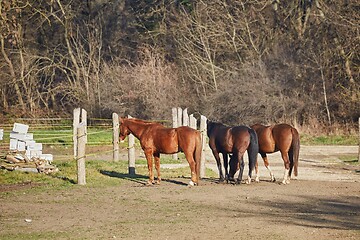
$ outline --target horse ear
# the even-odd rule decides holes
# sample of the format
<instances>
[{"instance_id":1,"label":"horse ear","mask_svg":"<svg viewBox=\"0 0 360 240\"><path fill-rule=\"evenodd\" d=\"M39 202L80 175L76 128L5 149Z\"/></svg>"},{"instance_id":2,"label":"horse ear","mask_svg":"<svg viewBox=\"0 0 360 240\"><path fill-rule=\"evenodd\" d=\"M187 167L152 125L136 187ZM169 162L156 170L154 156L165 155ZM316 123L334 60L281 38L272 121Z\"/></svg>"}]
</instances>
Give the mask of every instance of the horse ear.
<instances>
[{"instance_id":1,"label":"horse ear","mask_svg":"<svg viewBox=\"0 0 360 240\"><path fill-rule=\"evenodd\" d=\"M122 124L123 124L124 120L124 119L120 117L119 119L119 123Z\"/></svg>"}]
</instances>

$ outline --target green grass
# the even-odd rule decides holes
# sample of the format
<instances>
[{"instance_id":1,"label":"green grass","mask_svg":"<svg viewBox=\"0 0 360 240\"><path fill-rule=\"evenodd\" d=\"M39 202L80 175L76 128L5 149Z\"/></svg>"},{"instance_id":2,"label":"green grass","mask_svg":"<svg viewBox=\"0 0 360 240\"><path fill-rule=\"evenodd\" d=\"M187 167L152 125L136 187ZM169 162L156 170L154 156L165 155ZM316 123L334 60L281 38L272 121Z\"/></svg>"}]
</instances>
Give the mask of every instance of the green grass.
<instances>
[{"instance_id":1,"label":"green grass","mask_svg":"<svg viewBox=\"0 0 360 240\"><path fill-rule=\"evenodd\" d=\"M58 145L56 144L64 145L72 145L73 141L73 133L71 129L69 130L38 130L34 131L34 140L46 144ZM101 145L112 144L112 129L96 128L88 128L87 131L88 145Z\"/></svg>"},{"instance_id":2,"label":"green grass","mask_svg":"<svg viewBox=\"0 0 360 240\"><path fill-rule=\"evenodd\" d=\"M300 137L301 144L308 145L357 145L358 143L358 137L354 135L328 135L314 136L306 134L301 134Z\"/></svg>"}]
</instances>

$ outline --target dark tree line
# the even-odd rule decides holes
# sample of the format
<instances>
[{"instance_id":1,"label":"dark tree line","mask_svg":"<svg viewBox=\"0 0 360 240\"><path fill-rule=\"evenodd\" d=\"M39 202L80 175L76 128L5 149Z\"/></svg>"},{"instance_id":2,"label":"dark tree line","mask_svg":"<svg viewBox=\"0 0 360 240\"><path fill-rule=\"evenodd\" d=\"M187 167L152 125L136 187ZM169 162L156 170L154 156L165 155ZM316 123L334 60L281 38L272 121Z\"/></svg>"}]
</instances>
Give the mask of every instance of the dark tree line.
<instances>
[{"instance_id":1,"label":"dark tree line","mask_svg":"<svg viewBox=\"0 0 360 240\"><path fill-rule=\"evenodd\" d=\"M329 125L340 123L355 123L360 115L359 47L360 5L357 1L294 0L290 1L274 0L220 0L206 1L184 0L114 0L0 0L0 104L1 114L5 116L49 116L70 114L75 106L83 106L94 116L109 117L111 112L127 113L144 118L169 118L173 106L189 107L192 112L199 112L213 119L231 124L261 122L265 123L285 121L305 125L314 122Z\"/></svg>"}]
</instances>

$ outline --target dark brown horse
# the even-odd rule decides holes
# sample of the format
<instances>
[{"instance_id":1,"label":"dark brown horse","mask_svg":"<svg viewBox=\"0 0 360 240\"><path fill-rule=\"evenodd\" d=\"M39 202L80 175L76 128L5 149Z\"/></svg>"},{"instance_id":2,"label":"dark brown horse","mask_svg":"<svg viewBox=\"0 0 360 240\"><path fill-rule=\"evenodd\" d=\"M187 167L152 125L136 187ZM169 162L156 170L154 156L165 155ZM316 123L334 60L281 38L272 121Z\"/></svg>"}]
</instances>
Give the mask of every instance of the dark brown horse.
<instances>
[{"instance_id":1,"label":"dark brown horse","mask_svg":"<svg viewBox=\"0 0 360 240\"><path fill-rule=\"evenodd\" d=\"M284 176L282 183L285 184L291 183L290 182L291 175L294 168L294 175L297 176L298 172L298 164L300 145L300 140L298 131L293 127L287 124L280 124L269 126L265 126L260 124L256 124L250 127L256 131L258 136L259 146L259 152L263 159L265 167L270 171L271 181L275 182L275 178L269 166L268 158L266 154L275 152L280 151L284 164L285 169ZM259 180L258 164L256 164L256 168L257 180Z\"/></svg>"},{"instance_id":2,"label":"dark brown horse","mask_svg":"<svg viewBox=\"0 0 360 240\"><path fill-rule=\"evenodd\" d=\"M219 153L223 156L225 172L225 179L228 180L233 178L236 172L237 168L230 168L230 173L228 173L228 153L232 154L232 161L237 167L240 163L240 171L238 176L237 183L241 183L244 167L244 163L243 156L246 150L248 151L249 163L248 183L252 182L251 181L251 176L254 169L257 161L258 147L258 141L257 136L254 130L250 128L245 126L241 126L229 127L217 122L207 121L207 134L209 138L209 145L211 149L216 160L219 173L219 180L224 182L224 177L221 164Z\"/></svg>"},{"instance_id":3,"label":"dark brown horse","mask_svg":"<svg viewBox=\"0 0 360 240\"><path fill-rule=\"evenodd\" d=\"M161 124L133 118L120 118L120 140L124 140L131 132L136 138L138 138L147 160L149 175L148 185L154 183L153 162L153 158L155 161L155 168L157 172L157 183L161 183L160 166L160 154L173 154L181 151L184 152L186 158L189 164L191 171L191 180L188 185L194 185L199 183L199 177L201 154L202 148L200 132L189 127L184 126L176 128L166 128Z\"/></svg>"}]
</instances>

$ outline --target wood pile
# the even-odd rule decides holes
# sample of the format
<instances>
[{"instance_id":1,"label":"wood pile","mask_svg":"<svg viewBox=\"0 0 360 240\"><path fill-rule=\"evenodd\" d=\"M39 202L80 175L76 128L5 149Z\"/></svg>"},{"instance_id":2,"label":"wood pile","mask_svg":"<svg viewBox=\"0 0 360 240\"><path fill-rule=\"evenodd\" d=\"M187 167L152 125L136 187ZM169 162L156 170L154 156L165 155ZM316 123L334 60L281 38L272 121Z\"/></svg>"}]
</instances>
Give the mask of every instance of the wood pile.
<instances>
[{"instance_id":1,"label":"wood pile","mask_svg":"<svg viewBox=\"0 0 360 240\"><path fill-rule=\"evenodd\" d=\"M33 172L44 173L46 174L58 171L58 168L52 165L51 164L53 158L52 154L42 154L42 143L38 143L33 140L33 134L28 132L29 126L24 124L15 123L12 131L10 134L10 152L0 159L0 169L6 169L11 171L16 170L20 171ZM3 131L0 131L0 140L2 140L3 135Z\"/></svg>"},{"instance_id":2,"label":"wood pile","mask_svg":"<svg viewBox=\"0 0 360 240\"><path fill-rule=\"evenodd\" d=\"M30 160L27 156L17 152L9 152L4 158L0 159L0 169L5 169L11 171L17 170L18 171L32 172L39 173L43 173L47 174L59 171L57 167L53 165L47 160L41 159L38 157L32 157Z\"/></svg>"}]
</instances>

